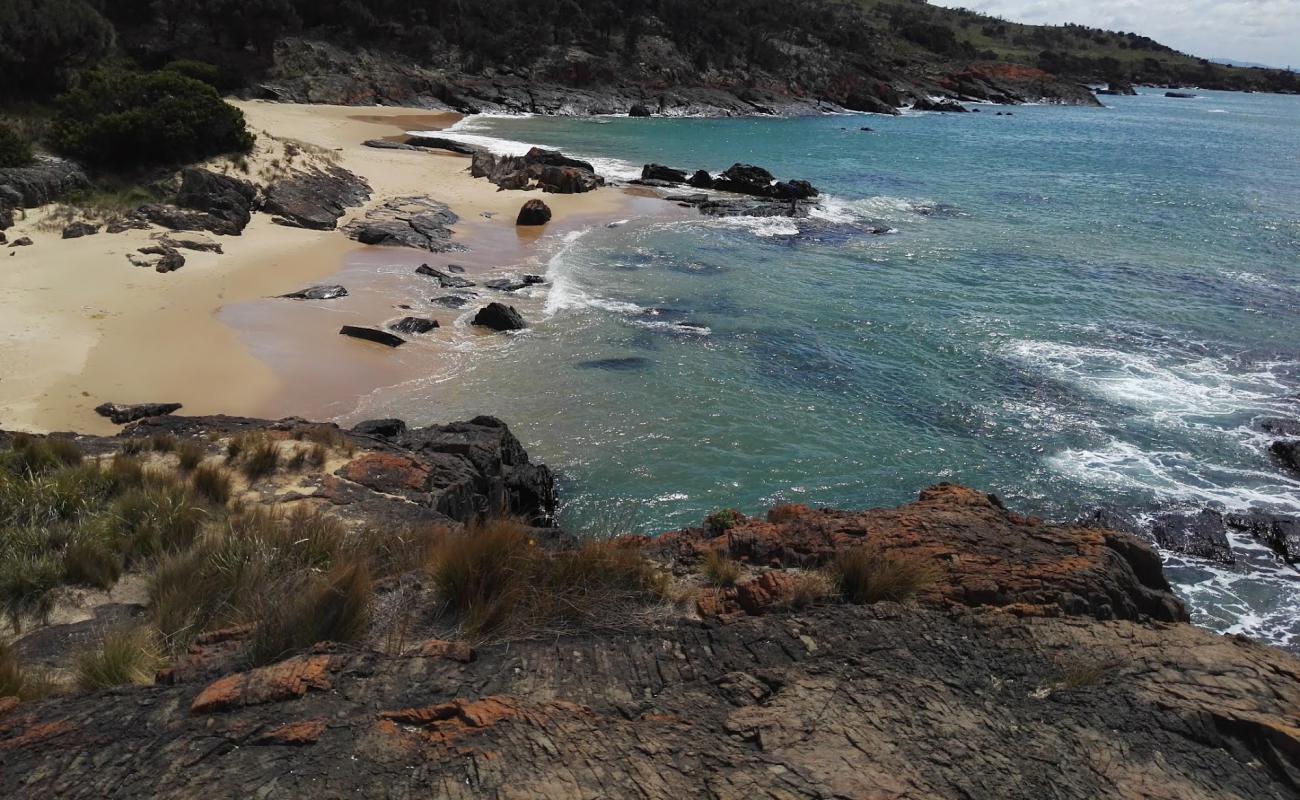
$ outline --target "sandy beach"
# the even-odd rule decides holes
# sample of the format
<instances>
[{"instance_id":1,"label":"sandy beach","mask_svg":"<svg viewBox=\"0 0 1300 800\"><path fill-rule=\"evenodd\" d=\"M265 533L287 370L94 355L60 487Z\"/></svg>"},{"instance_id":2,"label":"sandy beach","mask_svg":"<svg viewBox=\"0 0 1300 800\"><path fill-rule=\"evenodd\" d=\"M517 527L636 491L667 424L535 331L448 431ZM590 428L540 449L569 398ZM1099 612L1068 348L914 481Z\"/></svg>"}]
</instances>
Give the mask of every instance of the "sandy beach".
<instances>
[{"instance_id":1,"label":"sandy beach","mask_svg":"<svg viewBox=\"0 0 1300 800\"><path fill-rule=\"evenodd\" d=\"M33 431L112 432L116 427L92 411L100 402L182 402L187 414L310 415L341 409L342 400L397 379L416 366L384 348L336 336L341 317L373 325L400 312L379 295L367 292L368 275L350 271L352 297L325 310L309 304L264 300L332 277L350 263L386 265L436 261L432 254L398 248L367 248L334 231L312 231L275 225L268 215L258 214L241 236L218 237L225 254L186 252L186 267L166 275L131 265L125 255L150 242L159 229L63 240L48 208L33 209L8 232L10 240L30 235L35 246L0 249L0 427ZM634 197L611 187L580 195L545 195L555 217L545 229L515 229L517 208L534 194L498 191L491 183L468 176L468 158L457 154L377 149L363 146L364 140L448 127L460 118L454 114L432 114L416 109L292 105L237 101L258 137L257 149L248 160L250 179L278 167L287 143L316 154L367 178L374 192L368 206L351 211L339 225L393 196L421 195L442 201L461 217L455 239L470 249L455 260L472 273L510 264L581 219L589 224L616 217ZM418 369L428 371L439 344L436 335L420 349ZM210 167L230 172L230 161L216 160Z\"/></svg>"}]
</instances>

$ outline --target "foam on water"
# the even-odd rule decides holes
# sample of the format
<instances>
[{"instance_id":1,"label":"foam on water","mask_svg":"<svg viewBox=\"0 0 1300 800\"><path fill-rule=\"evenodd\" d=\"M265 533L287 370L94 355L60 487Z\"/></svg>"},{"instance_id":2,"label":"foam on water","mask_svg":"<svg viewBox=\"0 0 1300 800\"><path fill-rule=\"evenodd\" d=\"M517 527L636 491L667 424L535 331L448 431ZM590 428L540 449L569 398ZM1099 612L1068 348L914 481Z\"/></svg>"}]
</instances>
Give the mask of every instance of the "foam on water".
<instances>
[{"instance_id":1,"label":"foam on water","mask_svg":"<svg viewBox=\"0 0 1300 800\"><path fill-rule=\"evenodd\" d=\"M593 230L593 227L565 233L558 249L548 260L545 274L549 285L543 310L546 317L551 317L563 310L585 307L598 308L615 313L632 314L640 312L642 308L635 304L603 298L583 290L578 284L576 272L577 268L572 252L579 241Z\"/></svg>"},{"instance_id":2,"label":"foam on water","mask_svg":"<svg viewBox=\"0 0 1300 800\"><path fill-rule=\"evenodd\" d=\"M522 156L531 149L542 145L489 135L484 132L490 129L493 120L526 118L533 115L479 114L465 117L444 130L424 132L412 131L410 135L438 137L481 147L498 156ZM580 153L568 152L568 156L587 161L594 167L597 173L605 178L624 181L640 178L641 167L621 159L602 157L590 157Z\"/></svg>"},{"instance_id":3,"label":"foam on water","mask_svg":"<svg viewBox=\"0 0 1300 800\"><path fill-rule=\"evenodd\" d=\"M906 221L913 222L923 218L939 207L939 203L926 199L912 199L882 195L853 200L830 195L823 195L810 211L808 216L835 224L853 224L867 222L893 222Z\"/></svg>"},{"instance_id":4,"label":"foam on water","mask_svg":"<svg viewBox=\"0 0 1300 800\"><path fill-rule=\"evenodd\" d=\"M788 217L757 217L738 216L717 218L706 223L716 227L740 229L750 231L757 237L766 238L781 236L795 236L799 234L800 230L796 220Z\"/></svg>"}]
</instances>

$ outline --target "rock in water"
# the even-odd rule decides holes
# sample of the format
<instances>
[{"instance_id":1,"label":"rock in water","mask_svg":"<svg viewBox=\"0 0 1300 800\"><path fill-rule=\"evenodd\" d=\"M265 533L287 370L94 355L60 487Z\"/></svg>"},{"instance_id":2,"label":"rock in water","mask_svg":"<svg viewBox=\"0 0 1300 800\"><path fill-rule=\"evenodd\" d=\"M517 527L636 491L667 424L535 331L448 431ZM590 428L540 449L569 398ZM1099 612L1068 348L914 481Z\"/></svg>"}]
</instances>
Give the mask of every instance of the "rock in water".
<instances>
[{"instance_id":1,"label":"rock in water","mask_svg":"<svg viewBox=\"0 0 1300 800\"><path fill-rule=\"evenodd\" d=\"M443 272L427 264L423 264L416 269L416 273L437 280L442 288L468 288L476 285L473 281Z\"/></svg>"},{"instance_id":2,"label":"rock in water","mask_svg":"<svg viewBox=\"0 0 1300 800\"><path fill-rule=\"evenodd\" d=\"M435 320L410 316L407 316L396 322L389 325L390 330L406 334L422 334L439 327L439 323Z\"/></svg>"},{"instance_id":3,"label":"rock in water","mask_svg":"<svg viewBox=\"0 0 1300 800\"><path fill-rule=\"evenodd\" d=\"M95 408L95 412L101 416L106 417L116 424L125 424L147 418L168 415L182 408L182 403L156 403L134 404L103 403Z\"/></svg>"},{"instance_id":4,"label":"rock in water","mask_svg":"<svg viewBox=\"0 0 1300 800\"><path fill-rule=\"evenodd\" d=\"M368 420L359 423L351 428L352 432L363 435L374 436L389 438L399 436L406 432L407 428L406 424L403 420L394 418L386 418L382 419Z\"/></svg>"},{"instance_id":5,"label":"rock in water","mask_svg":"<svg viewBox=\"0 0 1300 800\"><path fill-rule=\"evenodd\" d=\"M626 114L630 117L635 117L644 118L652 116L652 113L648 107L641 103L636 103L631 106Z\"/></svg>"},{"instance_id":6,"label":"rock in water","mask_svg":"<svg viewBox=\"0 0 1300 800\"><path fill-rule=\"evenodd\" d=\"M1226 519L1228 525L1238 530L1246 532L1272 550L1287 562L1293 564L1300 563L1300 519L1261 511L1254 510L1246 512L1228 515Z\"/></svg>"},{"instance_id":7,"label":"rock in water","mask_svg":"<svg viewBox=\"0 0 1300 800\"><path fill-rule=\"evenodd\" d=\"M944 99L933 100L927 97L922 97L915 102L913 109L919 111L939 112L948 113L964 113L969 110L955 101Z\"/></svg>"},{"instance_id":8,"label":"rock in water","mask_svg":"<svg viewBox=\"0 0 1300 800\"><path fill-rule=\"evenodd\" d=\"M771 196L771 188L774 178L767 170L757 166L737 163L732 166L722 173L720 177L714 181L713 188L721 190L764 197Z\"/></svg>"},{"instance_id":9,"label":"rock in water","mask_svg":"<svg viewBox=\"0 0 1300 800\"><path fill-rule=\"evenodd\" d=\"M709 189L714 188L714 179L710 173L704 170L697 170L690 178L688 182L690 186L694 188Z\"/></svg>"},{"instance_id":10,"label":"rock in water","mask_svg":"<svg viewBox=\"0 0 1300 800\"><path fill-rule=\"evenodd\" d=\"M100 226L84 222L75 222L63 228L62 235L62 239L73 239L96 234L100 231Z\"/></svg>"},{"instance_id":11,"label":"rock in water","mask_svg":"<svg viewBox=\"0 0 1300 800\"><path fill-rule=\"evenodd\" d=\"M348 336L373 342L390 347L397 347L405 343L404 339L385 331L365 327L345 325L338 331L342 335Z\"/></svg>"},{"instance_id":12,"label":"rock in water","mask_svg":"<svg viewBox=\"0 0 1300 800\"><path fill-rule=\"evenodd\" d=\"M1293 472L1300 473L1300 438L1274 441L1270 447L1270 452L1286 467Z\"/></svg>"},{"instance_id":13,"label":"rock in water","mask_svg":"<svg viewBox=\"0 0 1300 800\"><path fill-rule=\"evenodd\" d=\"M466 296L456 295L445 295L429 299L431 303L447 308L462 308L470 303L471 298Z\"/></svg>"},{"instance_id":14,"label":"rock in water","mask_svg":"<svg viewBox=\"0 0 1300 800\"><path fill-rule=\"evenodd\" d=\"M347 289L340 285L318 285L280 296L286 299L311 300L329 300L344 297L348 295Z\"/></svg>"},{"instance_id":15,"label":"rock in water","mask_svg":"<svg viewBox=\"0 0 1300 800\"><path fill-rule=\"evenodd\" d=\"M1197 97L1195 93L1169 91L1165 93L1165 97L1169 98L1184 99L1189 99Z\"/></svg>"},{"instance_id":16,"label":"rock in water","mask_svg":"<svg viewBox=\"0 0 1300 800\"><path fill-rule=\"evenodd\" d=\"M684 183L687 179L686 171L655 164L645 164L641 174L642 181L651 180L663 181L670 183Z\"/></svg>"},{"instance_id":17,"label":"rock in water","mask_svg":"<svg viewBox=\"0 0 1300 800\"><path fill-rule=\"evenodd\" d=\"M515 308L498 302L492 302L478 311L473 320L474 325L486 327L499 331L519 330L527 327L526 322Z\"/></svg>"},{"instance_id":18,"label":"rock in water","mask_svg":"<svg viewBox=\"0 0 1300 800\"><path fill-rule=\"evenodd\" d=\"M551 220L552 214L546 203L538 199L533 199L526 202L521 209L517 218L517 226L543 226Z\"/></svg>"},{"instance_id":19,"label":"rock in water","mask_svg":"<svg viewBox=\"0 0 1300 800\"><path fill-rule=\"evenodd\" d=\"M1160 516L1152 524L1152 535L1161 547L1219 563L1232 564L1235 560L1227 536L1224 518L1217 511L1206 509L1197 514L1173 513Z\"/></svg>"}]
</instances>

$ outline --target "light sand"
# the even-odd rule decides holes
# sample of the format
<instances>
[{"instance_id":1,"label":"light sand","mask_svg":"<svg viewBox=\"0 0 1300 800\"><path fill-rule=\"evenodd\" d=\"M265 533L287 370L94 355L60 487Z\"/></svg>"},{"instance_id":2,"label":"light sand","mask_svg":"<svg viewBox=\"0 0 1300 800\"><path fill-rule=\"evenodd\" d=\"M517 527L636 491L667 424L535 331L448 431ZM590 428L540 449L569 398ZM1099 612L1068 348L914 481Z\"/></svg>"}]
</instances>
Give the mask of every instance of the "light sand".
<instances>
[{"instance_id":1,"label":"light sand","mask_svg":"<svg viewBox=\"0 0 1300 800\"><path fill-rule=\"evenodd\" d=\"M29 234L35 246L0 250L0 426L9 430L109 432L117 428L91 411L99 402L182 402L186 414L308 413L292 407L281 372L249 352L246 339L217 317L222 308L292 291L336 274L350 255L366 249L336 232L316 232L274 225L268 215L258 215L241 237L220 237L225 255L186 252L186 267L166 275L131 265L125 255L150 241L151 231L133 231L65 240L40 225L53 209L36 209L7 233L11 240ZM582 195L546 195L555 217L548 229L515 229L514 219L520 205L532 195L498 191L489 182L468 177L468 158L451 154L375 149L360 144L367 139L393 136L405 130L442 128L459 119L455 114L436 115L413 109L336 107L240 102L252 129L259 133L258 150L249 160L248 177L260 181L283 169L286 144L297 145L299 161L334 161L367 179L374 190L372 204L402 194L429 196L447 203L464 221L456 236L473 248L466 235L497 243L506 238L524 249L573 218L601 219L615 216L627 198L620 190L606 189ZM309 363L316 355L307 339L285 340L280 363ZM229 162L215 162L212 167L239 175ZM374 388L374 383L352 388L358 395ZM381 356L364 350L361 358L377 360ZM275 343L262 341L262 350L275 350ZM360 374L359 381L384 376Z\"/></svg>"}]
</instances>

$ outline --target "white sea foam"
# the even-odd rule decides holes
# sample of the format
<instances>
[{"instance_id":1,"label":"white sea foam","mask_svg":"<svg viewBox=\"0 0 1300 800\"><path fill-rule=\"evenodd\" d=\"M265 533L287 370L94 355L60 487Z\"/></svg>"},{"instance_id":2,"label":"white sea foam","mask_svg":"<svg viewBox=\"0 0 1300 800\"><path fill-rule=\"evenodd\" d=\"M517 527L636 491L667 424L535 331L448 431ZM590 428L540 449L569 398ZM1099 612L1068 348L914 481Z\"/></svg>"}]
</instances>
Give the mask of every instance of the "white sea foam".
<instances>
[{"instance_id":1,"label":"white sea foam","mask_svg":"<svg viewBox=\"0 0 1300 800\"><path fill-rule=\"evenodd\" d=\"M633 303L611 300L588 293L579 286L575 273L576 267L572 252L576 244L593 229L588 228L566 233L559 248L547 261L546 276L549 286L543 310L545 316L550 317L563 310L586 307L597 308L619 314L634 314L642 311L641 307Z\"/></svg>"},{"instance_id":2,"label":"white sea foam","mask_svg":"<svg viewBox=\"0 0 1300 800\"><path fill-rule=\"evenodd\" d=\"M809 212L811 217L837 224L851 224L863 222L889 222L907 220L912 221L934 210L939 204L929 199L912 199L882 195L853 200L842 198L832 195L823 195Z\"/></svg>"},{"instance_id":3,"label":"white sea foam","mask_svg":"<svg viewBox=\"0 0 1300 800\"><path fill-rule=\"evenodd\" d=\"M800 230L796 221L788 217L759 217L737 216L735 217L721 217L711 221L714 226L718 227L742 229L752 232L756 237L767 238L779 236L797 236Z\"/></svg>"}]
</instances>

